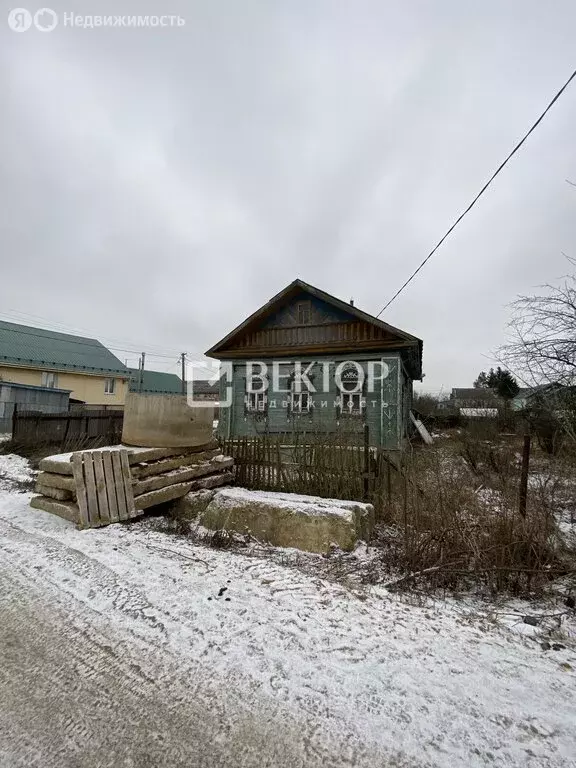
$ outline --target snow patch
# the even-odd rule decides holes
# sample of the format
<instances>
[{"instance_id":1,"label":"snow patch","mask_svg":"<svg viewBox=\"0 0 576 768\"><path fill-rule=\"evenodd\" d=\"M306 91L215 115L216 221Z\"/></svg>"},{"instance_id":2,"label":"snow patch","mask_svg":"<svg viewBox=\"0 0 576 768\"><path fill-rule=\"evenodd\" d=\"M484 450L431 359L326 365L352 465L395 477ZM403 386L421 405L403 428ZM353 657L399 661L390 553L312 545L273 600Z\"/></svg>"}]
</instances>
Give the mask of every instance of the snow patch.
<instances>
[{"instance_id":1,"label":"snow patch","mask_svg":"<svg viewBox=\"0 0 576 768\"><path fill-rule=\"evenodd\" d=\"M14 454L0 454L0 490L12 490L15 484L32 482L35 478L36 474L31 468L27 459Z\"/></svg>"},{"instance_id":2,"label":"snow patch","mask_svg":"<svg viewBox=\"0 0 576 768\"><path fill-rule=\"evenodd\" d=\"M216 495L219 505L224 506L233 506L236 501L248 502L252 501L265 503L283 509L288 509L305 515L328 516L335 516L342 517L349 521L354 521L353 511L359 510L367 512L371 511L371 505L358 502L333 499L326 499L320 497L278 492L254 491L239 487L221 489Z\"/></svg>"}]
</instances>

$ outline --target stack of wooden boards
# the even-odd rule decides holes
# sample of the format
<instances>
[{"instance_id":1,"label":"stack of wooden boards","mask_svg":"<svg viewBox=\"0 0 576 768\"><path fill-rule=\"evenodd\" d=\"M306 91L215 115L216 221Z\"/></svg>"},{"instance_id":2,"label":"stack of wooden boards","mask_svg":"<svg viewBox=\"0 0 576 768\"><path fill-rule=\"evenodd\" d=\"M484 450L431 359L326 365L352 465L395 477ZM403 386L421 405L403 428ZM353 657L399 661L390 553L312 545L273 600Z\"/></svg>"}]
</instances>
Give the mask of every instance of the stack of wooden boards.
<instances>
[{"instance_id":1,"label":"stack of wooden boards","mask_svg":"<svg viewBox=\"0 0 576 768\"><path fill-rule=\"evenodd\" d=\"M121 446L52 456L42 460L35 490L39 495L32 498L31 506L60 516L75 523L80 527L94 527L137 517L150 507L179 498L194 490L208 489L230 484L233 479L233 459L222 455L215 442L194 448L136 448Z\"/></svg>"}]
</instances>

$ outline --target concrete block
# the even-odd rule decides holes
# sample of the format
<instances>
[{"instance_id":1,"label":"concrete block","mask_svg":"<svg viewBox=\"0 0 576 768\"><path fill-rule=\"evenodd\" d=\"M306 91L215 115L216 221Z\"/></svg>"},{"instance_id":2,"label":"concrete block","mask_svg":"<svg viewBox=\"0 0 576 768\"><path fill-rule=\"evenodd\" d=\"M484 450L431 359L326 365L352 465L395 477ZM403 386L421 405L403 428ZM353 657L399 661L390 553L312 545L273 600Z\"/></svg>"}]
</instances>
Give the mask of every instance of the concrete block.
<instances>
[{"instance_id":1,"label":"concrete block","mask_svg":"<svg viewBox=\"0 0 576 768\"><path fill-rule=\"evenodd\" d=\"M216 493L216 490L202 489L201 490L190 492L183 497L176 501L170 511L170 516L177 519L190 520L196 519L200 514L204 512Z\"/></svg>"},{"instance_id":2,"label":"concrete block","mask_svg":"<svg viewBox=\"0 0 576 768\"><path fill-rule=\"evenodd\" d=\"M360 538L369 537L373 510L370 505L353 502L290 494L279 494L245 490L241 488L231 488L218 491L204 512L200 514L199 521L205 527L214 530L224 529L241 533L249 533L258 539L276 546L293 547L310 552L327 553L333 544L344 550L352 550Z\"/></svg>"},{"instance_id":3,"label":"concrete block","mask_svg":"<svg viewBox=\"0 0 576 768\"><path fill-rule=\"evenodd\" d=\"M197 446L209 442L212 437L214 413L214 407L190 407L187 396L174 394L169 395L128 393L125 403L122 442L132 446L157 447Z\"/></svg>"}]
</instances>

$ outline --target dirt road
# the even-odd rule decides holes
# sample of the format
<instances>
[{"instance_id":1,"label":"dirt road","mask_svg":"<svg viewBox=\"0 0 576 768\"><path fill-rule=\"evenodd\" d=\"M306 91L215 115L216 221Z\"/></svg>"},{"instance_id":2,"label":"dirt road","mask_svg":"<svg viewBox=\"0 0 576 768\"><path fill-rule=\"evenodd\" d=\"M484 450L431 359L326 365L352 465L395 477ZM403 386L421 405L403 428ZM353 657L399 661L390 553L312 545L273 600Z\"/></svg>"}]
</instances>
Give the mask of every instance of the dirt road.
<instances>
[{"instance_id":1,"label":"dirt road","mask_svg":"<svg viewBox=\"0 0 576 768\"><path fill-rule=\"evenodd\" d=\"M470 614L456 604L416 605L387 593L356 597L340 587L261 558L208 549L151 529L145 522L79 532L70 523L28 508L29 495L0 489L0 768L178 768L262 768L427 767L560 768L574 764L576 738L575 651L543 653L539 645Z\"/></svg>"},{"instance_id":2,"label":"dirt road","mask_svg":"<svg viewBox=\"0 0 576 768\"><path fill-rule=\"evenodd\" d=\"M137 591L129 590L101 564L80 553L26 533L1 521L0 609L0 767L37 766L56 768L193 766L215 768L221 766L292 766L357 764L355 760L371 758L363 749L360 756L345 740L335 743L322 735L321 723L311 718L298 718L286 708L247 689L228 674L222 677L207 661L204 668L190 646L187 653L176 653L161 639L166 629ZM28 556L32 547L48 547L52 560L87 578L131 620L132 629L124 630L55 585L53 576ZM133 629L139 621L153 630L154 642L145 642Z\"/></svg>"}]
</instances>

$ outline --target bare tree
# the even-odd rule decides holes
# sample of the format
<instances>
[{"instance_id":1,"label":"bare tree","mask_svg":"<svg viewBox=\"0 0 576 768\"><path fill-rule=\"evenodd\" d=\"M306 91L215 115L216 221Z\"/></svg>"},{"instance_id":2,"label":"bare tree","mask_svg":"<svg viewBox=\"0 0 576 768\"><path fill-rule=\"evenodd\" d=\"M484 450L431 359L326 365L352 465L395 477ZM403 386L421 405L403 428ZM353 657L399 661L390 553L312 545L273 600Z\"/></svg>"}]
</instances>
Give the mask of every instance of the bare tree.
<instances>
[{"instance_id":1,"label":"bare tree","mask_svg":"<svg viewBox=\"0 0 576 768\"><path fill-rule=\"evenodd\" d=\"M499 351L499 355L514 372L526 383L531 385L548 384L573 385L576 381L576 275L567 275L556 285L548 284L541 287L542 293L534 296L520 296L512 305L512 318L510 324L510 339ZM576 267L576 260L566 257L570 263Z\"/></svg>"},{"instance_id":2,"label":"bare tree","mask_svg":"<svg viewBox=\"0 0 576 768\"><path fill-rule=\"evenodd\" d=\"M510 335L508 343L499 349L499 356L506 364L524 383L532 386L545 385L547 390L533 399L529 415L540 436L545 436L550 446L556 445L562 434L566 434L576 443L576 399L574 386L576 382L576 274L564 276L556 285L550 284L542 286L540 294L532 296L520 296L512 305L512 318L509 325ZM566 256L571 265L576 266L576 260Z\"/></svg>"}]
</instances>

